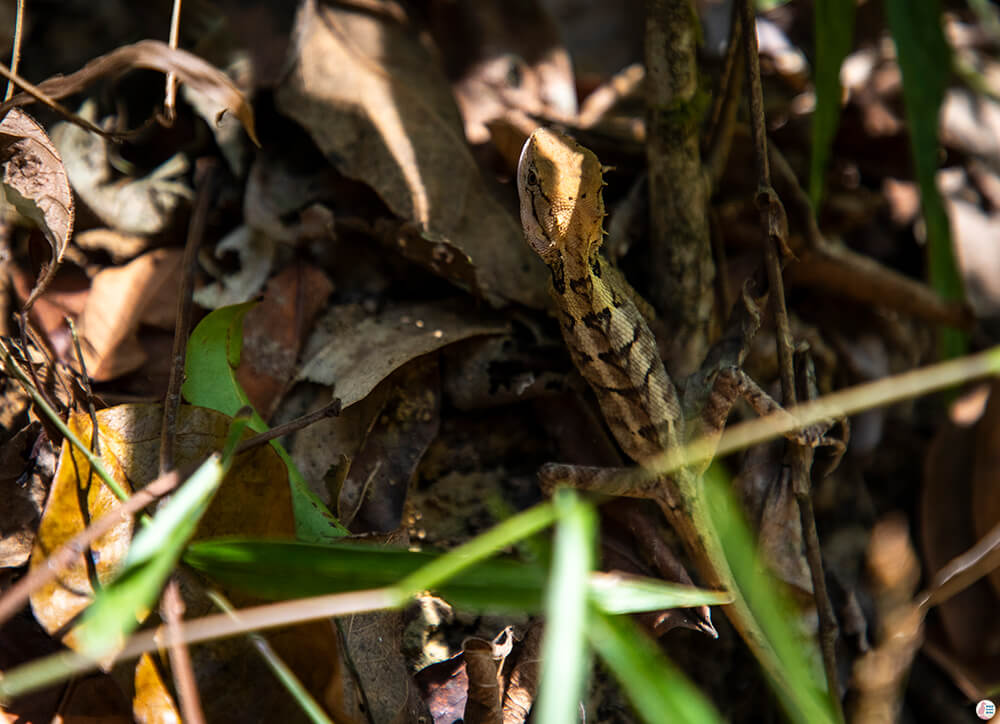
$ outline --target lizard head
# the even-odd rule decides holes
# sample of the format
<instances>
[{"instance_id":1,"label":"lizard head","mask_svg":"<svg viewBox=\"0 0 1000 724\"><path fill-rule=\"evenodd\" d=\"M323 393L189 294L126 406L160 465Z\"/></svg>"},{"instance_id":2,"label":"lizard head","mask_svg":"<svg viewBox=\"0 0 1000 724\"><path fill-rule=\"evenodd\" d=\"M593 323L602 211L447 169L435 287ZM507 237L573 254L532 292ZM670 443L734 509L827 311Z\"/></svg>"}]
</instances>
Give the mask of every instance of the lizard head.
<instances>
[{"instance_id":1,"label":"lizard head","mask_svg":"<svg viewBox=\"0 0 1000 724\"><path fill-rule=\"evenodd\" d=\"M561 251L569 251L587 258L601 244L604 208L601 190L603 186L602 168L595 154L566 136L546 128L538 128L527 140L521 152L517 173L517 183L520 199L520 214L527 241L546 262Z\"/></svg>"}]
</instances>

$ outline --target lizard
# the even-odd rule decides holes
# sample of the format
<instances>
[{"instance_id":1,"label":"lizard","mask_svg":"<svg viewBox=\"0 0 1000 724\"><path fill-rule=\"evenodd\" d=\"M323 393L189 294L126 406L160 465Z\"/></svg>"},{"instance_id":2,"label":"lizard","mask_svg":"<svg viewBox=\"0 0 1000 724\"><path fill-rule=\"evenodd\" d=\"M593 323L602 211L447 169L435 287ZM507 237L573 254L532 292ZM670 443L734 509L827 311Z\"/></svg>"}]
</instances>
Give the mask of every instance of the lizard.
<instances>
[{"instance_id":1,"label":"lizard","mask_svg":"<svg viewBox=\"0 0 1000 724\"><path fill-rule=\"evenodd\" d=\"M626 455L640 466L688 441L695 425L685 419L683 402L661 359L647 320L646 304L600 252L604 234L603 169L595 153L554 130L539 128L526 140L520 155L516 176L524 238L551 271L550 292L556 307L561 332L574 364L593 391L609 429ZM708 509L701 478L707 460L635 485L619 477L614 490L604 485L603 492L654 499L677 532L705 585L729 592L733 600L724 609L730 621L767 672L779 683L786 683L781 663L739 590ZM581 473L576 482L582 487L599 488L601 475ZM565 474L574 472L572 466L549 465ZM715 426L720 434L725 412Z\"/></svg>"}]
</instances>

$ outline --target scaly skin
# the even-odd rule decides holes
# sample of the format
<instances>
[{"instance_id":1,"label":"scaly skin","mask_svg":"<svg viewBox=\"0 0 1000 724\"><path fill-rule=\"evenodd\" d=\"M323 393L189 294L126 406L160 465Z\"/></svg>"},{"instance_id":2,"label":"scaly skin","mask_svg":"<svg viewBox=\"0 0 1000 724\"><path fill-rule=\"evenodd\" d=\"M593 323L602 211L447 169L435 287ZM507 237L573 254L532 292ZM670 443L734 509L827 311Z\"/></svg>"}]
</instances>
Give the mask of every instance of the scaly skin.
<instances>
[{"instance_id":1,"label":"scaly skin","mask_svg":"<svg viewBox=\"0 0 1000 724\"><path fill-rule=\"evenodd\" d=\"M527 242L549 267L552 275L551 293L558 309L562 333L575 365L593 389L609 427L625 453L640 465L685 441L684 420L678 393L660 358L653 335L635 303L636 294L599 253L603 235L602 169L596 155L571 139L548 129L536 129L522 149L517 175L521 217ZM780 682L784 681L778 659L740 593L708 511L699 471L689 468L657 481L654 489L635 490L636 495L656 500L682 539L705 584L728 591L735 600L725 608L728 617L764 667Z\"/></svg>"}]
</instances>

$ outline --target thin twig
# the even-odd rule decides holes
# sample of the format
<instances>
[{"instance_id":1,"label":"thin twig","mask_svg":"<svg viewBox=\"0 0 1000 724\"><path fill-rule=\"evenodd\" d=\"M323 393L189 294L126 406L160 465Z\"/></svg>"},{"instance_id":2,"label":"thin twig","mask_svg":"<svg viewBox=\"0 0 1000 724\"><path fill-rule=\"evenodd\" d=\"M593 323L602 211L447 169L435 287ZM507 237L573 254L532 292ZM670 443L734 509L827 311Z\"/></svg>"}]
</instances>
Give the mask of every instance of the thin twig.
<instances>
[{"instance_id":1,"label":"thin twig","mask_svg":"<svg viewBox=\"0 0 1000 724\"><path fill-rule=\"evenodd\" d=\"M15 24L12 44L11 61L11 72L17 73L19 65L21 51L24 9L24 0L17 0ZM8 79L4 100L6 102L12 97L14 90L14 82Z\"/></svg>"},{"instance_id":2,"label":"thin twig","mask_svg":"<svg viewBox=\"0 0 1000 724\"><path fill-rule=\"evenodd\" d=\"M200 700L188 647L183 641L183 632L182 623L185 606L176 576L168 582L161 600L160 610L166 625L166 638L172 676L180 699L183 721L192 724L204 724L205 719Z\"/></svg>"},{"instance_id":3,"label":"thin twig","mask_svg":"<svg viewBox=\"0 0 1000 724\"><path fill-rule=\"evenodd\" d=\"M739 9L734 3L731 21L729 40L720 78L720 87L713 105L705 143L706 153L705 166L710 188L709 193L716 188L724 172L729 155L736 126L736 120L742 93L743 57L741 53L742 22L739 15Z\"/></svg>"},{"instance_id":4,"label":"thin twig","mask_svg":"<svg viewBox=\"0 0 1000 724\"><path fill-rule=\"evenodd\" d=\"M218 178L217 166L213 163L204 170L198 189L197 199L190 223L182 263L182 280L178 297L170 376L164 404L160 441L160 474L174 468L174 447L178 409L180 404L189 329L192 316L194 275L197 252L203 238Z\"/></svg>"},{"instance_id":5,"label":"thin twig","mask_svg":"<svg viewBox=\"0 0 1000 724\"><path fill-rule=\"evenodd\" d=\"M176 108L177 74L171 71L167 73L166 78L164 105L164 117L167 127L171 126L176 116ZM182 0L174 0L169 33L168 44L172 49L178 48L179 26L181 12Z\"/></svg>"},{"instance_id":6,"label":"thin twig","mask_svg":"<svg viewBox=\"0 0 1000 724\"><path fill-rule=\"evenodd\" d=\"M756 199L764 235L765 262L771 295L771 308L774 319L783 404L790 407L796 404L796 387L790 326L785 301L780 253L788 249L787 219L784 208L771 183L756 32L754 3L749 0L740 0L749 98L751 131L757 174ZM811 506L809 476L814 451L790 442L788 458L793 489L800 507L807 552L814 588L814 600L819 614L821 629L819 640L831 703L838 721L844 720L837 672L835 644L837 636L836 618L825 590L822 560Z\"/></svg>"},{"instance_id":7,"label":"thin twig","mask_svg":"<svg viewBox=\"0 0 1000 724\"><path fill-rule=\"evenodd\" d=\"M101 456L99 428L93 401L93 394L91 385L75 324L69 316L65 320L70 330L75 352L80 368L80 377L87 399L88 412L92 423L91 448L95 455Z\"/></svg>"},{"instance_id":8,"label":"thin twig","mask_svg":"<svg viewBox=\"0 0 1000 724\"><path fill-rule=\"evenodd\" d=\"M339 416L342 406L341 398L335 398L332 402L320 409L279 426L277 426L240 443L235 450L235 454L240 454L303 428L325 418Z\"/></svg>"}]
</instances>

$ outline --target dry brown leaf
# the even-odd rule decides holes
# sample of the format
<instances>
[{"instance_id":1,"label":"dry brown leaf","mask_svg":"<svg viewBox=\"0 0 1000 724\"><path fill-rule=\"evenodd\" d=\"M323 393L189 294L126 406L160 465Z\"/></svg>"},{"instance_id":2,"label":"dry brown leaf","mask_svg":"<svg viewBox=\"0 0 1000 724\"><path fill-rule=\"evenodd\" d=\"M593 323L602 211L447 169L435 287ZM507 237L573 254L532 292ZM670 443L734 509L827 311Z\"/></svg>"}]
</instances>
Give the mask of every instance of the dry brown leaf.
<instances>
[{"instance_id":1,"label":"dry brown leaf","mask_svg":"<svg viewBox=\"0 0 1000 724\"><path fill-rule=\"evenodd\" d=\"M468 695L464 712L464 720L469 724L502 724L502 703L503 683L501 679L501 671L513 644L513 636L509 626L492 641L471 637L463 643L463 651L468 679Z\"/></svg>"},{"instance_id":2,"label":"dry brown leaf","mask_svg":"<svg viewBox=\"0 0 1000 724\"><path fill-rule=\"evenodd\" d=\"M115 378L140 367L146 359L146 354L136 335L139 325L153 302L159 298L158 308L172 312L176 304L165 303L158 295L164 289L176 291L177 273L181 263L182 251L177 249L158 249L141 256L123 267L106 269L95 276L85 307L78 321L78 329L88 373L95 380L102 381Z\"/></svg>"},{"instance_id":3,"label":"dry brown leaf","mask_svg":"<svg viewBox=\"0 0 1000 724\"><path fill-rule=\"evenodd\" d=\"M542 639L544 631L542 623L537 619L532 621L518 646L517 660L510 673L508 686L503 699L503 724L524 724L527 720L536 697L539 681Z\"/></svg>"},{"instance_id":4,"label":"dry brown leaf","mask_svg":"<svg viewBox=\"0 0 1000 724\"><path fill-rule=\"evenodd\" d=\"M32 570L45 565L48 556L80 532L93 520L106 514L118 500L91 471L87 460L64 441L59 462L36 536L30 563ZM32 593L30 600L34 616L49 633L55 633L68 623L90 603L93 593L89 568L101 583L107 583L125 557L133 532L133 521L125 519L94 543L87 558L81 556L75 566ZM132 477L123 467L129 456L115 444L117 435L109 428L108 434L101 433L101 459L106 469L126 492L132 494ZM66 424L85 445L91 446L91 423L88 415L72 414ZM71 649L75 644L75 635L71 632L62 639Z\"/></svg>"},{"instance_id":5,"label":"dry brown leaf","mask_svg":"<svg viewBox=\"0 0 1000 724\"><path fill-rule=\"evenodd\" d=\"M993 382L984 415L980 419L976 427L975 460L972 472L972 515L974 526L975 540L982 541L1000 522L1000 383ZM995 568L987 579L992 586L995 596L1000 597L1000 569ZM1000 563L1000 551L995 549L987 556L994 566Z\"/></svg>"},{"instance_id":6,"label":"dry brown leaf","mask_svg":"<svg viewBox=\"0 0 1000 724\"><path fill-rule=\"evenodd\" d=\"M813 607L811 574L805 556L805 546L802 533L800 512L788 476L783 474L782 456L784 444L772 444L754 447L746 453L735 487L741 494L744 508L758 533L758 549L760 555L776 578L784 582L802 606Z\"/></svg>"},{"instance_id":7,"label":"dry brown leaf","mask_svg":"<svg viewBox=\"0 0 1000 724\"><path fill-rule=\"evenodd\" d=\"M167 684L162 675L162 671L149 653L141 655L135 667L134 680L133 715L139 724L155 724L182 721L180 713Z\"/></svg>"},{"instance_id":8,"label":"dry brown leaf","mask_svg":"<svg viewBox=\"0 0 1000 724\"><path fill-rule=\"evenodd\" d=\"M337 620L345 646L353 663L356 678L368 706L367 713L371 722L389 722L393 724L414 724L431 721L428 708L420 696L401 653L403 624L403 614L399 611L381 611L372 613L355 615Z\"/></svg>"},{"instance_id":9,"label":"dry brown leaf","mask_svg":"<svg viewBox=\"0 0 1000 724\"><path fill-rule=\"evenodd\" d=\"M243 327L243 348L236 377L254 407L265 419L269 419L282 394L293 377L298 356L304 337L333 290L333 286L324 272L315 266L304 264L297 264L284 270L269 281L261 301L246 314Z\"/></svg>"},{"instance_id":10,"label":"dry brown leaf","mask_svg":"<svg viewBox=\"0 0 1000 724\"><path fill-rule=\"evenodd\" d=\"M334 308L319 321L303 352L303 366L297 379L333 385L345 408L365 397L380 381L409 360L465 338L506 332L508 328L506 322L474 315L451 301L391 307L376 316L368 316L357 305L345 305Z\"/></svg>"},{"instance_id":11,"label":"dry brown leaf","mask_svg":"<svg viewBox=\"0 0 1000 724\"><path fill-rule=\"evenodd\" d=\"M386 381L392 389L386 402L368 433L360 450L353 457L348 475L341 487L338 499L338 516L354 533L391 532L399 527L404 506L414 473L428 446L437 435L440 423L440 382L436 355L428 355L412 361Z\"/></svg>"},{"instance_id":12,"label":"dry brown leaf","mask_svg":"<svg viewBox=\"0 0 1000 724\"><path fill-rule=\"evenodd\" d=\"M970 481L976 448L974 434L970 428L961 428L949 422L941 428L930 445L925 463L923 489L921 495L921 547L929 581L955 557L966 551L975 542ZM953 655L966 661L973 660L988 652L983 649L989 645L990 631L997 631L996 598L991 587L981 580L938 606L937 610Z\"/></svg>"},{"instance_id":13,"label":"dry brown leaf","mask_svg":"<svg viewBox=\"0 0 1000 724\"><path fill-rule=\"evenodd\" d=\"M284 465L268 445L238 458L199 527L198 536L250 533L260 536L286 534L293 530L289 489ZM41 520L31 558L32 569L45 565L47 555L81 531L89 521L103 515L117 500L92 472L84 456L64 442L46 507ZM97 412L101 462L127 493L155 479L158 475L159 443L162 409L161 405L124 405ZM31 595L31 605L36 618L51 633L60 629L90 603L92 591L88 567L81 556L77 565ZM230 418L208 409L181 406L178 418L175 458L179 467L191 466L224 445ZM95 543L92 549L93 567L99 580L106 583L125 556L134 524L126 519ZM67 423L85 445L91 445L91 425L89 415L73 413ZM72 648L75 639L72 631L62 640Z\"/></svg>"},{"instance_id":14,"label":"dry brown leaf","mask_svg":"<svg viewBox=\"0 0 1000 724\"><path fill-rule=\"evenodd\" d=\"M143 178L118 179L109 162L109 143L107 139L69 122L63 122L53 127L52 139L61 152L69 179L74 189L91 210L107 225L126 233L148 235L159 233L167 227L181 200L192 196L190 189L179 178L188 172L188 161L182 153L173 156ZM93 100L86 100L79 110L80 116L89 121L96 121L98 108Z\"/></svg>"},{"instance_id":15,"label":"dry brown leaf","mask_svg":"<svg viewBox=\"0 0 1000 724\"><path fill-rule=\"evenodd\" d=\"M39 90L56 100L78 92L99 78L138 68L143 68L175 74L180 82L197 89L202 96L213 101L216 106L229 111L239 119L251 140L259 146L255 131L252 107L236 85L221 71L192 53L155 40L144 40L133 44L120 47L109 53L92 60L79 70L67 76L56 76L38 84ZM32 103L35 99L27 93L19 93L0 107L0 116L11 108Z\"/></svg>"},{"instance_id":16,"label":"dry brown leaf","mask_svg":"<svg viewBox=\"0 0 1000 724\"><path fill-rule=\"evenodd\" d=\"M336 505L338 489L330 468L337 468L355 456L385 403L391 390L391 381L384 381L370 393L358 402L343 410L339 416L322 419L300 431L295 436L291 448L292 457L304 477L310 484L311 488L331 509ZM296 415L314 411L325 404L330 398L329 390L316 385L298 385L285 401L287 406L297 410ZM283 405L279 412L284 420L287 416Z\"/></svg>"},{"instance_id":17,"label":"dry brown leaf","mask_svg":"<svg viewBox=\"0 0 1000 724\"><path fill-rule=\"evenodd\" d=\"M423 234L398 250L420 262L430 255L411 246L433 247L443 241L468 258L474 270L474 290L496 305L510 299L540 308L545 305L544 269L524 245L514 216L493 198L465 142L461 121L447 82L412 30L366 12L317 4L312 0L303 4L297 22L298 49L291 72L275 93L278 109L304 126L331 163L347 176L371 185L395 214L420 226Z\"/></svg>"},{"instance_id":18,"label":"dry brown leaf","mask_svg":"<svg viewBox=\"0 0 1000 724\"><path fill-rule=\"evenodd\" d=\"M0 158L3 164L3 181L6 198L23 216L31 220L42 232L51 247L51 259L23 307L27 310L54 275L63 258L73 230L74 204L66 170L56 147L42 128L31 116L16 108L10 110L0 123Z\"/></svg>"}]
</instances>

